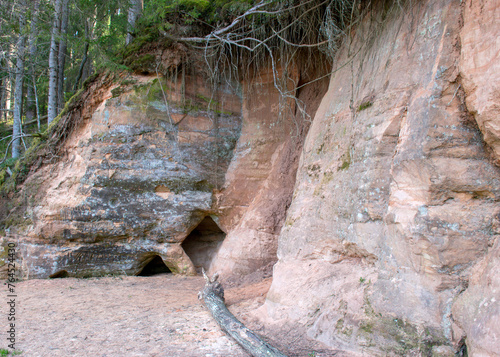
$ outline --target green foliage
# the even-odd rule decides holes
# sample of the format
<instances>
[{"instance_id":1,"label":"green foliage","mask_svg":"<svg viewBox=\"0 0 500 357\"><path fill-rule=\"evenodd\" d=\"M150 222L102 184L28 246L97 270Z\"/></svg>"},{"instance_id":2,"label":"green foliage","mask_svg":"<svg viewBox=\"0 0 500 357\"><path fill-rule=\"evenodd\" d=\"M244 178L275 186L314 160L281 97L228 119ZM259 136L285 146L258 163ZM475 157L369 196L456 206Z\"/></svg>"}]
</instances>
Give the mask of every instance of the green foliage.
<instances>
[{"instance_id":1,"label":"green foliage","mask_svg":"<svg viewBox=\"0 0 500 357\"><path fill-rule=\"evenodd\" d=\"M351 163L351 159L350 150L349 148L344 155L342 157L342 164L339 169L340 170L346 170L350 167Z\"/></svg>"},{"instance_id":2,"label":"green foliage","mask_svg":"<svg viewBox=\"0 0 500 357\"><path fill-rule=\"evenodd\" d=\"M0 349L0 357L4 357L20 355L22 354L22 351L18 350L15 350L11 352L7 349Z\"/></svg>"},{"instance_id":3,"label":"green foliage","mask_svg":"<svg viewBox=\"0 0 500 357\"><path fill-rule=\"evenodd\" d=\"M234 18L247 10L257 2L250 0L242 0L238 1L232 0L150 0L144 2L144 10L143 15L139 21L136 33L139 34L153 30L162 33L174 31L176 26L192 25L196 24L198 28L192 28L193 32L192 35L201 30L204 34L208 34L214 27L229 24Z\"/></svg>"},{"instance_id":4,"label":"green foliage","mask_svg":"<svg viewBox=\"0 0 500 357\"><path fill-rule=\"evenodd\" d=\"M358 108L358 112L362 111L372 106L374 104L370 101L366 101L366 102L361 103Z\"/></svg>"},{"instance_id":5,"label":"green foliage","mask_svg":"<svg viewBox=\"0 0 500 357\"><path fill-rule=\"evenodd\" d=\"M128 58L125 63L130 69L136 72L145 72L145 73L154 71L156 59L155 56L149 53L147 53L136 57Z\"/></svg>"},{"instance_id":6,"label":"green foliage","mask_svg":"<svg viewBox=\"0 0 500 357\"><path fill-rule=\"evenodd\" d=\"M191 23L205 14L210 5L210 1L206 0L152 0L144 2L144 13L140 21L141 26L142 28L149 27L153 25L162 26L161 24L165 19L169 18L174 21L176 20L181 22L190 24ZM171 24L167 22L167 27L162 27L163 30L168 30L171 28Z\"/></svg>"}]
</instances>

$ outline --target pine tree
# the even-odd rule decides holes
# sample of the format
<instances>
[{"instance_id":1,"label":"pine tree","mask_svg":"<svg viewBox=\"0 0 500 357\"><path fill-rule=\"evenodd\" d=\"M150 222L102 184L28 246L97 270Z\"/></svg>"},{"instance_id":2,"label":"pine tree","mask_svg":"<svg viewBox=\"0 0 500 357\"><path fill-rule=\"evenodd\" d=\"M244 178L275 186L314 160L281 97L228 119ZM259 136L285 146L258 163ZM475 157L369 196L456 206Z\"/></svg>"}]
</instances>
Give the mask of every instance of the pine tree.
<instances>
[{"instance_id":1,"label":"pine tree","mask_svg":"<svg viewBox=\"0 0 500 357\"><path fill-rule=\"evenodd\" d=\"M133 33L135 29L135 25L137 20L141 14L143 9L143 1L141 0L130 0L129 2L128 17L127 35L126 39L126 43L127 45L133 40L133 36L132 33Z\"/></svg>"},{"instance_id":2,"label":"pine tree","mask_svg":"<svg viewBox=\"0 0 500 357\"><path fill-rule=\"evenodd\" d=\"M54 120L57 115L57 86L58 64L58 44L57 44L60 32L61 0L54 0L54 12L50 45L49 60L49 80L48 99L47 112L49 125Z\"/></svg>"},{"instance_id":3,"label":"pine tree","mask_svg":"<svg viewBox=\"0 0 500 357\"><path fill-rule=\"evenodd\" d=\"M26 5L25 0L20 0L18 5L19 19L19 34L16 46L17 52L16 58L15 75L14 103L13 124L12 158L17 158L20 154L20 144L22 132L22 122L21 124L22 109L24 70L24 60L26 36Z\"/></svg>"},{"instance_id":4,"label":"pine tree","mask_svg":"<svg viewBox=\"0 0 500 357\"><path fill-rule=\"evenodd\" d=\"M29 121L33 119L35 115L36 111L35 74L35 63L37 48L38 28L38 24L40 5L40 0L35 0L33 3L34 10L33 11L33 16L31 20L30 32L28 42L28 47L29 63L27 71L27 80L32 84L27 86L27 91L26 98L27 96L26 111L26 120ZM38 123L38 130L40 130L40 123Z\"/></svg>"}]
</instances>

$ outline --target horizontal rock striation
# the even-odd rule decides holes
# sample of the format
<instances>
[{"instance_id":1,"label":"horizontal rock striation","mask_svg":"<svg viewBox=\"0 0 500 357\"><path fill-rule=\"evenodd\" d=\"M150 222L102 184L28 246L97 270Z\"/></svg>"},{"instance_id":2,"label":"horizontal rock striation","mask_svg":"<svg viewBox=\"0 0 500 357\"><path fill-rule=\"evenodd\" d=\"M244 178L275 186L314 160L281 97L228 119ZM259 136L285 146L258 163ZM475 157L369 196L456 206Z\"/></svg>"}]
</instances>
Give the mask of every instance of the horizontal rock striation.
<instances>
[{"instance_id":1,"label":"horizontal rock striation","mask_svg":"<svg viewBox=\"0 0 500 357\"><path fill-rule=\"evenodd\" d=\"M31 210L33 225L26 236L21 238L28 277L47 277L64 270L71 276L82 276L112 274L138 274L154 253L159 255L172 272L195 274L195 267L182 248L181 243L204 218L214 214L214 192L221 188L241 130L241 102L237 92L231 92L222 88L211 92L208 81L202 87L196 78L183 79L196 85L184 86L181 80L168 81L154 76L134 76L126 79L106 93L101 104L65 143L66 156L56 164L44 167L35 173L25 184L25 188L35 184L40 185L39 200L32 203Z\"/></svg>"},{"instance_id":2,"label":"horizontal rock striation","mask_svg":"<svg viewBox=\"0 0 500 357\"><path fill-rule=\"evenodd\" d=\"M18 218L10 211L9 238L19 241L25 278L130 274L154 271L195 274L203 269L235 284L274 276L266 301L257 314L266 323L279 325L279 329L306 330L307 336L354 355L392 356L397 355L453 356L466 351L473 356L497 356L500 349L500 277L499 239L500 231L499 104L500 5L495 0L376 1L361 9L364 14L347 33L334 59L330 76L320 73L325 64L289 65L287 89L296 99L285 100L276 88L273 72L265 67L239 81L222 81L216 87L198 71L186 74L175 53L163 52L160 59L174 64L164 67L179 75L132 75L111 86L92 87L97 93L64 143L61 157L34 168L19 193L26 210Z\"/></svg>"}]
</instances>

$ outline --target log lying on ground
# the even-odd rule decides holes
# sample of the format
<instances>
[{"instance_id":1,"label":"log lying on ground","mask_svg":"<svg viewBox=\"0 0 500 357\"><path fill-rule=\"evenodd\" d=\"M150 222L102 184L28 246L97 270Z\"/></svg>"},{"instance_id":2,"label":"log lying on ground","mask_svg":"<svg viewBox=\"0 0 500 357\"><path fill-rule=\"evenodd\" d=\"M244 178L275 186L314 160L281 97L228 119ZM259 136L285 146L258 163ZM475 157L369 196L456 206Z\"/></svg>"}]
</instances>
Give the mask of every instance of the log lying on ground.
<instances>
[{"instance_id":1,"label":"log lying on ground","mask_svg":"<svg viewBox=\"0 0 500 357\"><path fill-rule=\"evenodd\" d=\"M215 274L211 279L203 272L206 282L204 289L199 294L199 298L204 300L205 304L210 311L212 315L223 331L231 337L250 354L255 357L287 357L277 349L265 342L255 333L249 329L237 319L226 307L224 297L224 291L222 286L217 280L219 275Z\"/></svg>"}]
</instances>

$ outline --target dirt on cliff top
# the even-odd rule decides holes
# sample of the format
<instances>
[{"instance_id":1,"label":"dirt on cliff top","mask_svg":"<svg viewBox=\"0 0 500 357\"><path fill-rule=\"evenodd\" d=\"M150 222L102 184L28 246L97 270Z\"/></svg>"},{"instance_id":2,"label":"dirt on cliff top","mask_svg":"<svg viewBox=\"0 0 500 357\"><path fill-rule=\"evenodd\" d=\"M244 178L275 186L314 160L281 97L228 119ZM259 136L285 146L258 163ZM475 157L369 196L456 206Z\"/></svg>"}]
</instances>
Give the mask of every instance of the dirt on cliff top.
<instances>
[{"instance_id":1,"label":"dirt on cliff top","mask_svg":"<svg viewBox=\"0 0 500 357\"><path fill-rule=\"evenodd\" d=\"M30 280L17 283L15 287L15 347L21 356L40 357L133 356L201 356L249 356L240 347L223 333L197 296L204 283L203 277L190 277L163 274L149 277L114 277L83 279ZM331 350L308 339L303 332L291 327L265 328L250 313L262 305L271 282L270 278L245 286L226 289L226 302L232 312L249 327L290 356L348 356L343 352ZM7 348L8 305L2 302L0 311L3 318L0 339L2 348ZM7 299L6 291L3 299Z\"/></svg>"}]
</instances>

